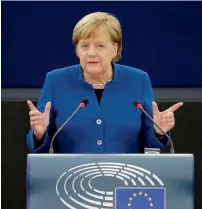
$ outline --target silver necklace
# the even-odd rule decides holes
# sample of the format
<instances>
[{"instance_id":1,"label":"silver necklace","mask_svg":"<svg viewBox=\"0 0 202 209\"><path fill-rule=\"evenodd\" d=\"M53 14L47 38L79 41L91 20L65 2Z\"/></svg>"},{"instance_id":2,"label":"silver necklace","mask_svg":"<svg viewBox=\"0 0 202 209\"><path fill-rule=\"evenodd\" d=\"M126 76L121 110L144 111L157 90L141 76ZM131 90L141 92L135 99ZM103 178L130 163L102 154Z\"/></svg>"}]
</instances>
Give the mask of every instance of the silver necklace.
<instances>
[{"instance_id":1,"label":"silver necklace","mask_svg":"<svg viewBox=\"0 0 202 209\"><path fill-rule=\"evenodd\" d=\"M109 80L103 83L92 83L85 78L84 78L86 82L90 84L90 85L97 86L104 86L106 83L111 81L112 79Z\"/></svg>"}]
</instances>

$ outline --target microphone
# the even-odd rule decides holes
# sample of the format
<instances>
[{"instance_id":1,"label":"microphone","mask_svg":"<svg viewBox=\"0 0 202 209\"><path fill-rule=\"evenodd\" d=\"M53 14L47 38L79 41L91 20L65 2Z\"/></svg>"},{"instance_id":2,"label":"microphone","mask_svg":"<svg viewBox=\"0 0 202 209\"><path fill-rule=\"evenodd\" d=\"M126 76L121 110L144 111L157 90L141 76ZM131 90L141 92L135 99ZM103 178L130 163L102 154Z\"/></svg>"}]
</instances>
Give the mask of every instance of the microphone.
<instances>
[{"instance_id":1,"label":"microphone","mask_svg":"<svg viewBox=\"0 0 202 209\"><path fill-rule=\"evenodd\" d=\"M152 118L145 110L142 106L140 102L139 101L135 101L134 99L133 103L133 107L134 106L138 109L139 109L151 120L162 133L166 136L170 143L171 147L170 153L175 153L174 147L173 143L171 139L166 132L161 129L157 123L156 125L156 123Z\"/></svg>"},{"instance_id":2,"label":"microphone","mask_svg":"<svg viewBox=\"0 0 202 209\"><path fill-rule=\"evenodd\" d=\"M76 110L72 113L72 114L60 127L56 132L53 137L52 137L50 146L49 153L54 153L53 145L55 138L57 135L63 128L73 117L77 112L83 108L85 108L88 104L88 99L83 99L80 103Z\"/></svg>"}]
</instances>

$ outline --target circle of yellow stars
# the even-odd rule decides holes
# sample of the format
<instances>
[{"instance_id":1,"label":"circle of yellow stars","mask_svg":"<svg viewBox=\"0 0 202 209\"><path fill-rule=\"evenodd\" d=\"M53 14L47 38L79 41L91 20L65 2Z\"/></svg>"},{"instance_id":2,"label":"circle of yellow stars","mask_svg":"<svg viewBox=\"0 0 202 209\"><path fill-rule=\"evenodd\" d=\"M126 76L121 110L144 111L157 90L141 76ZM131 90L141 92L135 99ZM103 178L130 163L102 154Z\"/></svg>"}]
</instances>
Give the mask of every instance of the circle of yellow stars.
<instances>
[{"instance_id":1,"label":"circle of yellow stars","mask_svg":"<svg viewBox=\"0 0 202 209\"><path fill-rule=\"evenodd\" d=\"M154 206L152 202L152 198L147 195L149 194L146 193L141 192L137 193L133 193L132 197L129 197L128 207L131 207L128 209L133 209L131 208L133 199L134 199L139 196L143 196L143 197L147 198L149 205L150 206L149 209L152 209L153 205Z\"/></svg>"}]
</instances>

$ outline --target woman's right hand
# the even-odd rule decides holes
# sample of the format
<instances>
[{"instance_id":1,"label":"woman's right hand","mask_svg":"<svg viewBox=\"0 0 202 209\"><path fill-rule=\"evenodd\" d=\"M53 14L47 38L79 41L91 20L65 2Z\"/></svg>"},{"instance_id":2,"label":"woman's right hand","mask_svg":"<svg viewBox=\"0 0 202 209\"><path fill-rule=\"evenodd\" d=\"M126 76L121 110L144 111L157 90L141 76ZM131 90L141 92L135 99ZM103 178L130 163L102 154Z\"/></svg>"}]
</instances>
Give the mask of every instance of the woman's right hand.
<instances>
[{"instance_id":1,"label":"woman's right hand","mask_svg":"<svg viewBox=\"0 0 202 209\"><path fill-rule=\"evenodd\" d=\"M38 140L41 140L43 137L49 124L50 112L51 106L51 102L47 102L45 107L45 111L43 113L39 111L38 110L31 101L28 100L27 103L30 109L29 116L30 114L30 125L33 130L35 135Z\"/></svg>"}]
</instances>

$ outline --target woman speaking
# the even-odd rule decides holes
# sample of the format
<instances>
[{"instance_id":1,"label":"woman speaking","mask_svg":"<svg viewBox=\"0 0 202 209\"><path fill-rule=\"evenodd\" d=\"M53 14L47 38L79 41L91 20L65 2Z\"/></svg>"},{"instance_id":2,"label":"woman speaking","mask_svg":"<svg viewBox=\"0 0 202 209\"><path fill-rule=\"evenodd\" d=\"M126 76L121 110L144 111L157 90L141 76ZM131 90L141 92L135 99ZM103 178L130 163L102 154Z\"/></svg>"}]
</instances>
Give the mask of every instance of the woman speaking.
<instances>
[{"instance_id":1,"label":"woman speaking","mask_svg":"<svg viewBox=\"0 0 202 209\"><path fill-rule=\"evenodd\" d=\"M82 105L87 106L77 112L71 120L63 127L54 140L54 153L138 153L145 147L163 148L169 144L164 135L142 111L133 105L134 100L139 101L144 109L165 132L169 132L174 126L174 112L184 104L180 102L162 112L158 111L158 106L154 99L151 85L149 77L147 73L136 68L122 65L115 63L121 58L122 44L122 32L120 23L118 19L112 15L104 12L96 12L83 17L76 25L73 31L73 41L75 45L76 53L79 59L79 64L58 69L52 71L47 74L42 91L39 98L37 107L35 107L31 101L27 101L30 111L30 122L31 128L27 136L27 142L31 152L40 153L48 153L52 139L57 130L60 128L76 109L83 99L86 99Z\"/></svg>"}]
</instances>

